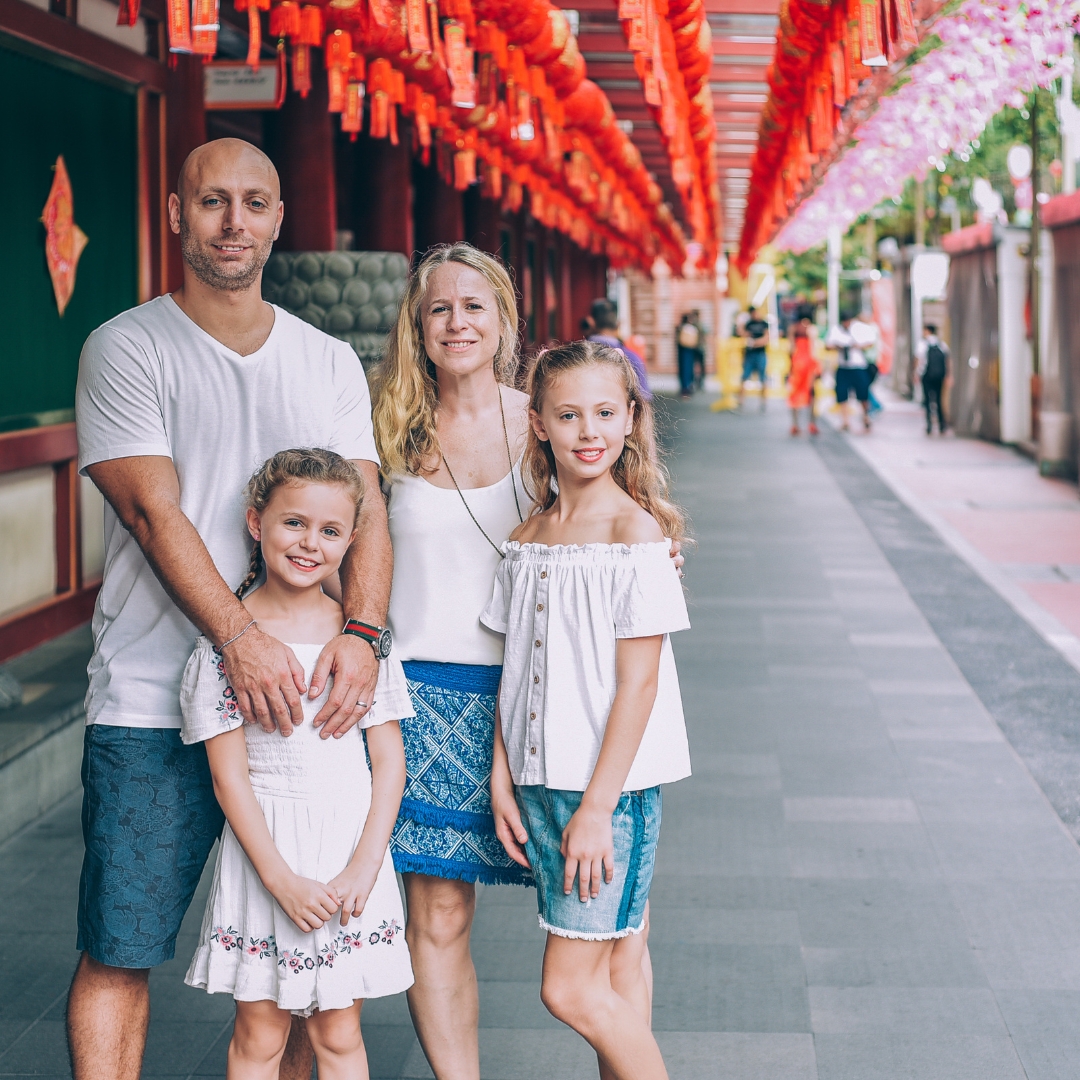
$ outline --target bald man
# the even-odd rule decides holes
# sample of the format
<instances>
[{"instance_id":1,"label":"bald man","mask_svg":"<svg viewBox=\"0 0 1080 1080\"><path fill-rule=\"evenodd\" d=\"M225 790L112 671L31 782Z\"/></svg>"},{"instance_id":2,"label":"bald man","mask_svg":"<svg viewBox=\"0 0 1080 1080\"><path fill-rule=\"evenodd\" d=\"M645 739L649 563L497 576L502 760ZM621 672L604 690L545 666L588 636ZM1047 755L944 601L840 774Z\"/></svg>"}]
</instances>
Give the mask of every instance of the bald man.
<instances>
[{"instance_id":1,"label":"bald man","mask_svg":"<svg viewBox=\"0 0 1080 1080\"><path fill-rule=\"evenodd\" d=\"M233 592L246 573L250 550L243 519L242 491L255 468L279 449L324 446L354 461L368 484L357 538L341 571L342 600L347 616L379 629L384 625L393 564L364 372L352 348L261 299L261 276L284 216L276 170L264 153L244 141L224 138L191 153L169 200L170 227L180 238L184 262L183 287L112 319L89 336L81 355L77 402L80 466L107 498L105 575L94 616L83 768L85 856L80 887L77 947L82 953L69 996L68 1025L74 1080L138 1080L149 1018L148 970L173 957L177 934L222 821L202 745L184 746L180 738L179 690L184 667L200 631L219 647L245 719L288 734L302 718L301 694L316 697L332 674L334 689L315 721L325 737L339 737L358 722L371 702L379 664L366 638L344 633L325 647L308 687L292 650L257 628Z\"/></svg>"}]
</instances>

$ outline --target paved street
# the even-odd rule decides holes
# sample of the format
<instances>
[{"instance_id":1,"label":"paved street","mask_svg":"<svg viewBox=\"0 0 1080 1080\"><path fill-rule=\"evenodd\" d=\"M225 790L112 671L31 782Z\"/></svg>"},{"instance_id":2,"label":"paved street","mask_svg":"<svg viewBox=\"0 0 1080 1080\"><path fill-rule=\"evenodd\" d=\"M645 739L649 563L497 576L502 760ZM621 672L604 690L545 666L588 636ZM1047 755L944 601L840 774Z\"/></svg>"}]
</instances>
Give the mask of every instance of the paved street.
<instances>
[{"instance_id":1,"label":"paved street","mask_svg":"<svg viewBox=\"0 0 1080 1080\"><path fill-rule=\"evenodd\" d=\"M698 401L672 405L678 497L690 508L699 545L686 566L694 629L676 638L696 775L665 791L664 827L652 899L656 1030L674 1080L1074 1080L1080 1076L1080 865L1080 744L1072 722L1080 702L1080 673L891 491L847 441L827 430L817 447L788 437L786 413L713 414ZM0 849L0 936L7 974L0 998L0 1076L67 1077L61 1011L74 960L74 916L79 860L78 803L73 798ZM482 984L482 1059L484 1080L577 1080L596 1076L591 1054L575 1034L549 1018L537 999L542 946L530 892L488 887L481 894L474 949ZM201 913L201 893L187 921L176 960L153 974L154 1012L145 1077L223 1076L232 1004L181 985ZM430 1078L401 997L364 1006L373 1078ZM1047 563L1079 564L1056 553Z\"/></svg>"}]
</instances>

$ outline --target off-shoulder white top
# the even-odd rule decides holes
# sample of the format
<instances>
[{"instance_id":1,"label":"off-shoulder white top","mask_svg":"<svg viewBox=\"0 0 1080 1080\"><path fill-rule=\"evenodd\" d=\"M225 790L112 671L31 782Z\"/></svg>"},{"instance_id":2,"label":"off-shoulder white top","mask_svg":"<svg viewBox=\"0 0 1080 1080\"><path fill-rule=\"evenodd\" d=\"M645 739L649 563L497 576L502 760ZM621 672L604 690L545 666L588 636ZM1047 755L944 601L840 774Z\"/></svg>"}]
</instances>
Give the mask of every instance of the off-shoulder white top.
<instances>
[{"instance_id":1,"label":"off-shoulder white top","mask_svg":"<svg viewBox=\"0 0 1080 1080\"><path fill-rule=\"evenodd\" d=\"M691 770L678 678L668 634L690 626L680 580L671 557L669 540L648 544L560 546L506 542L505 557L497 571L492 599L481 616L483 624L505 635L504 665L500 695L502 731L515 784L584 792L595 766L616 689L616 640L663 635L657 695L643 739L624 785L626 792L686 778Z\"/></svg>"}]
</instances>

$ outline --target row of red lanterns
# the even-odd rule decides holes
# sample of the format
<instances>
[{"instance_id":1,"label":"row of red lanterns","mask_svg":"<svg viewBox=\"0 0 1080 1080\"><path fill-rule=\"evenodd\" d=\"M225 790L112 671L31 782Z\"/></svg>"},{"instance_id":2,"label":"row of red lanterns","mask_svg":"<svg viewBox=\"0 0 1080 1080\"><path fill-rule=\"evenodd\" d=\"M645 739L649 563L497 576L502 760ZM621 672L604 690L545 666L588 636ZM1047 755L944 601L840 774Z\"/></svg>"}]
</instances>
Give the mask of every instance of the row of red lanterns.
<instances>
[{"instance_id":1,"label":"row of red lanterns","mask_svg":"<svg viewBox=\"0 0 1080 1080\"><path fill-rule=\"evenodd\" d=\"M249 17L249 63L257 68L262 41L261 12L269 11L269 31L281 50L289 43L292 89L306 96L312 85L312 47L323 46L330 110L341 114L342 128L356 136L367 113L369 135L398 142L398 110L411 118L415 149L427 159L433 145L446 180L460 189L480 180L486 193L515 210L528 188L533 216L592 249L605 251L613 261L648 265L660 254L675 266L685 257L685 241L655 182L648 176L638 150L615 123L607 95L585 79L585 64L563 11L544 0L332 0L328 5L281 0L233 0ZM170 49L212 56L215 51L219 0L167 0ZM592 106L595 92L602 100L598 116L580 107L583 96Z\"/></svg>"},{"instance_id":2,"label":"row of red lanterns","mask_svg":"<svg viewBox=\"0 0 1080 1080\"><path fill-rule=\"evenodd\" d=\"M702 264L711 265L715 260L721 223L720 197L715 152L715 126L712 97L708 82L712 59L711 32L705 13L703 0L619 0L618 13L643 86L646 102L652 109L671 162L672 180L682 199L696 241L702 246Z\"/></svg>"},{"instance_id":3,"label":"row of red lanterns","mask_svg":"<svg viewBox=\"0 0 1080 1080\"><path fill-rule=\"evenodd\" d=\"M845 106L859 93L862 81L919 45L919 35L914 0L833 0L832 5L811 0L788 0L781 10L777 49L767 77L771 92L761 118L757 151L751 167L751 179L744 227L737 264L745 274L760 247L771 239L791 212L821 157L832 148Z\"/></svg>"}]
</instances>

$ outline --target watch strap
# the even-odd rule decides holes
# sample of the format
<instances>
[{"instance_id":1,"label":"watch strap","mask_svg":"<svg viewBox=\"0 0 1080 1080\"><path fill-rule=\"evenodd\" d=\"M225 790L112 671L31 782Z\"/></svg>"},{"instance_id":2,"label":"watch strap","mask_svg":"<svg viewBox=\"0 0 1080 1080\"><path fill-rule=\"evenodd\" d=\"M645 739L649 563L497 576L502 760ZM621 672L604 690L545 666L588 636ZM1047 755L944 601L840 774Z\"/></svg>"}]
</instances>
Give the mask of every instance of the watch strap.
<instances>
[{"instance_id":1,"label":"watch strap","mask_svg":"<svg viewBox=\"0 0 1080 1080\"><path fill-rule=\"evenodd\" d=\"M356 635L364 639L373 645L377 645L381 636L384 631L383 627L372 625L356 619L348 618L341 633Z\"/></svg>"}]
</instances>

